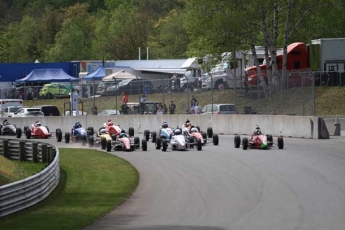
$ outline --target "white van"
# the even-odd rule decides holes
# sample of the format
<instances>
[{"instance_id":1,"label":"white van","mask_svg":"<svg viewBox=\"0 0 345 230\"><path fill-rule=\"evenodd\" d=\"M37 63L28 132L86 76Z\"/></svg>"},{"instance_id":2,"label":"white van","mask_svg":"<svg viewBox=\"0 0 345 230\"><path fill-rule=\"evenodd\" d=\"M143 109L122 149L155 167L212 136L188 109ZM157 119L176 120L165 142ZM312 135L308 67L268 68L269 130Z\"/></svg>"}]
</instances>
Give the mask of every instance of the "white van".
<instances>
[{"instance_id":1,"label":"white van","mask_svg":"<svg viewBox=\"0 0 345 230\"><path fill-rule=\"evenodd\" d=\"M0 116L3 117L7 117L6 113L5 115L4 113L7 107L21 107L19 108L23 107L23 100L21 99L0 99L0 111L1 115Z\"/></svg>"}]
</instances>

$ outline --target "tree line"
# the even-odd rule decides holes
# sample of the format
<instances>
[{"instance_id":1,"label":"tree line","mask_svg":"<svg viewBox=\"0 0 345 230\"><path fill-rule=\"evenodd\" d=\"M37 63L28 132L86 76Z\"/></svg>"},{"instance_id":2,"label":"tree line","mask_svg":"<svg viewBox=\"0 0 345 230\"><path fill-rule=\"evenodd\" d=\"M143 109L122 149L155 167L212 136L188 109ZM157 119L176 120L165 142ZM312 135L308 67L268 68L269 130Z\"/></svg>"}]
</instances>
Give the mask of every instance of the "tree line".
<instances>
[{"instance_id":1,"label":"tree line","mask_svg":"<svg viewBox=\"0 0 345 230\"><path fill-rule=\"evenodd\" d=\"M42 62L50 62L80 60L123 60L138 59L138 49L141 48L141 58L146 59L146 47L149 47L149 59L166 59L185 58L193 56L204 57L207 53L217 57L223 52L252 49L259 45L266 47L267 53L274 60L276 53L277 47L286 48L289 43L299 41L308 43L311 39L337 37L344 37L345 11L345 5L342 1L334 0L184 0L0 0L0 62L6 63L13 62L33 62L37 59Z\"/></svg>"}]
</instances>

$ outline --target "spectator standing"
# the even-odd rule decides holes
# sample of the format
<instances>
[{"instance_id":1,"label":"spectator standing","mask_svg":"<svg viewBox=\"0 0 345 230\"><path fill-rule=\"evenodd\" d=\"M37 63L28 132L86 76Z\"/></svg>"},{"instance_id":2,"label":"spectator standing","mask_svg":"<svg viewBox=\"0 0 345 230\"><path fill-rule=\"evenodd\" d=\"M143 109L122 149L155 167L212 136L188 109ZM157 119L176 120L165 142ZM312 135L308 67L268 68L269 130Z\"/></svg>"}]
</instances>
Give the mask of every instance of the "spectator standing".
<instances>
[{"instance_id":1,"label":"spectator standing","mask_svg":"<svg viewBox=\"0 0 345 230\"><path fill-rule=\"evenodd\" d=\"M196 102L198 102L196 98L195 98L193 94L191 101L191 106L193 106L193 108L196 104Z\"/></svg>"},{"instance_id":2,"label":"spectator standing","mask_svg":"<svg viewBox=\"0 0 345 230\"><path fill-rule=\"evenodd\" d=\"M126 91L123 91L122 104L127 104L128 102L128 95Z\"/></svg>"},{"instance_id":3,"label":"spectator standing","mask_svg":"<svg viewBox=\"0 0 345 230\"><path fill-rule=\"evenodd\" d=\"M146 103L146 97L147 96L143 95L142 96L140 99L140 111L141 109L140 113L143 114L144 114L145 110L145 104L143 103Z\"/></svg>"},{"instance_id":4,"label":"spectator standing","mask_svg":"<svg viewBox=\"0 0 345 230\"><path fill-rule=\"evenodd\" d=\"M79 114L79 108L78 103L80 99L80 96L79 95L73 87L70 95L70 100L72 107L72 112L71 110L72 114L70 115L73 115L73 110L77 111L76 112L76 116L80 115Z\"/></svg>"},{"instance_id":5,"label":"spectator standing","mask_svg":"<svg viewBox=\"0 0 345 230\"><path fill-rule=\"evenodd\" d=\"M170 114L174 114L175 112L176 106L173 102L172 100L171 103L169 106L169 112Z\"/></svg>"},{"instance_id":6,"label":"spectator standing","mask_svg":"<svg viewBox=\"0 0 345 230\"><path fill-rule=\"evenodd\" d=\"M97 115L98 109L94 103L93 106L91 108L91 112L93 115Z\"/></svg>"},{"instance_id":7,"label":"spectator standing","mask_svg":"<svg viewBox=\"0 0 345 230\"><path fill-rule=\"evenodd\" d=\"M197 101L195 107L194 105L194 110L195 114L201 114L201 107Z\"/></svg>"},{"instance_id":8,"label":"spectator standing","mask_svg":"<svg viewBox=\"0 0 345 230\"><path fill-rule=\"evenodd\" d=\"M166 105L167 104L163 104L163 114L167 114L168 113L168 109Z\"/></svg>"},{"instance_id":9,"label":"spectator standing","mask_svg":"<svg viewBox=\"0 0 345 230\"><path fill-rule=\"evenodd\" d=\"M129 107L128 107L127 103L123 103L121 106L122 114L128 114Z\"/></svg>"}]
</instances>

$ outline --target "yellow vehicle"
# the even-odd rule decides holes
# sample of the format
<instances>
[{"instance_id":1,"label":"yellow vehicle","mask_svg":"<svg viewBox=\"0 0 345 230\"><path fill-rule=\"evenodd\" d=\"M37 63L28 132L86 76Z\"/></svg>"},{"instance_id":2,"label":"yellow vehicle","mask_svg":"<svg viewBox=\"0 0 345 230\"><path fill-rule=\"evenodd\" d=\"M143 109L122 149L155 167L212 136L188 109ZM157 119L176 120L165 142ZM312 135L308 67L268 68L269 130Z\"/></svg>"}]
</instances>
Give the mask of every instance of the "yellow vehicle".
<instances>
[{"instance_id":1,"label":"yellow vehicle","mask_svg":"<svg viewBox=\"0 0 345 230\"><path fill-rule=\"evenodd\" d=\"M53 83L49 84L45 84L41 89L39 93L39 97L41 98L48 99L60 98L65 97L69 97L70 89L70 87L68 87L60 83Z\"/></svg>"},{"instance_id":2,"label":"yellow vehicle","mask_svg":"<svg viewBox=\"0 0 345 230\"><path fill-rule=\"evenodd\" d=\"M110 152L112 148L112 138L109 133L106 129L100 129L96 134L96 138L94 142L96 146L100 144L102 150L107 150L105 151Z\"/></svg>"}]
</instances>

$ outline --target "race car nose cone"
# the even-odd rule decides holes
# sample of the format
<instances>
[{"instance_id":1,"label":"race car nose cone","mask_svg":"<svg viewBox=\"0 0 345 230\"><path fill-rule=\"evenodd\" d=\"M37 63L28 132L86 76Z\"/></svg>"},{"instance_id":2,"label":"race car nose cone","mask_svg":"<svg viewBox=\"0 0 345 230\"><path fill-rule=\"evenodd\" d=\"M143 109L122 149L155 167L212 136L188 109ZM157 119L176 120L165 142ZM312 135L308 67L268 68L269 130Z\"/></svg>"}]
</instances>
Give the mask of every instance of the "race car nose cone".
<instances>
[{"instance_id":1,"label":"race car nose cone","mask_svg":"<svg viewBox=\"0 0 345 230\"><path fill-rule=\"evenodd\" d=\"M264 149L268 148L268 146L267 142L263 142L261 145L261 148Z\"/></svg>"}]
</instances>

